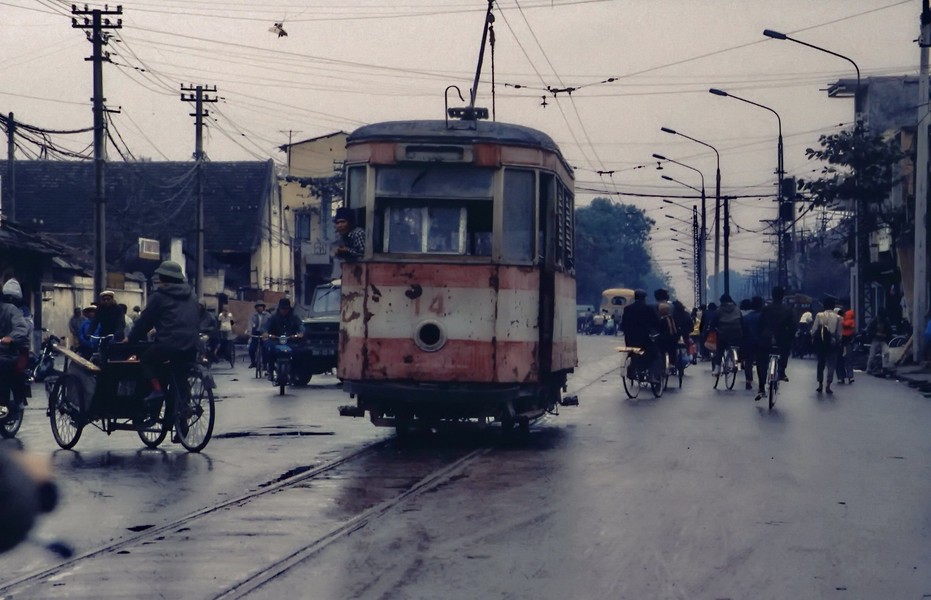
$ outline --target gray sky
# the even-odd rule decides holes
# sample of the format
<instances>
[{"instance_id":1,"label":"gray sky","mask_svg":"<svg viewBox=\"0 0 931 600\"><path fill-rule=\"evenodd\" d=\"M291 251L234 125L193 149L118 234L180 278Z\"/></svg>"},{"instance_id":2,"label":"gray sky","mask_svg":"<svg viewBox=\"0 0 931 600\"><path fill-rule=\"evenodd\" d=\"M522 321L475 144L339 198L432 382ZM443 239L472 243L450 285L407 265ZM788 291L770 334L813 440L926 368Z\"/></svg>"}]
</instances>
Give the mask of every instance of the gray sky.
<instances>
[{"instance_id":1,"label":"gray sky","mask_svg":"<svg viewBox=\"0 0 931 600\"><path fill-rule=\"evenodd\" d=\"M690 189L659 179L662 173L698 187L698 174L672 164L657 172L650 154L659 153L702 170L713 197L714 155L700 145L659 131L663 125L714 145L720 150L723 194L775 194L776 120L770 112L706 91L714 86L772 108L782 116L787 175L808 176L816 167L803 154L819 137L853 121L852 100L826 98L825 85L855 74L849 62L785 41L764 38L766 27L853 58L864 77L918 73L918 0L502 0L495 5L496 119L535 127L553 136L576 171L578 187L614 193L688 195ZM103 69L106 104L123 112L112 116L116 130L133 156L189 161L194 146L192 107L179 99L181 83L215 85L222 102L209 106L212 117L204 148L212 160L284 159L277 146L288 141L288 130L299 140L382 120L443 117L443 90L454 83L467 94L473 79L486 3L481 0L312 0L131 0L123 3L123 26L110 46L113 63ZM84 128L92 124L90 44L70 22L70 3L57 0L0 0L0 111L26 123L52 129ZM732 269L744 270L777 254L760 232L759 220L776 214L771 199L749 198L732 203ZM678 262L664 212L690 219L688 210L660 210L661 200L617 196L648 210L661 228L654 237L654 254L684 298L691 288ZM478 104L491 107L491 58L487 52ZM80 152L91 142L90 134L54 138L59 143ZM281 21L288 36L279 38L267 29ZM578 88L572 95L544 93L546 88ZM579 191L576 202L583 205L599 194ZM111 160L121 159L111 145Z\"/></svg>"}]
</instances>

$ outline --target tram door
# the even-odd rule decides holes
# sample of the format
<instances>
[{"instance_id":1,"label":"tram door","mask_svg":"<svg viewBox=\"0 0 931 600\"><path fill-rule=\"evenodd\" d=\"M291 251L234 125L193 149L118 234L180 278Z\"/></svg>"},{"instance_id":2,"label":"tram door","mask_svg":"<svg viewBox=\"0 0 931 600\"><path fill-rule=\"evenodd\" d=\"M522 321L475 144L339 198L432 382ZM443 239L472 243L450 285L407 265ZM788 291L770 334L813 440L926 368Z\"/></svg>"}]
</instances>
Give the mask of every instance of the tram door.
<instances>
[{"instance_id":1,"label":"tram door","mask_svg":"<svg viewBox=\"0 0 931 600\"><path fill-rule=\"evenodd\" d=\"M540 173L538 192L538 247L540 267L539 318L539 370L541 383L545 376L552 372L556 291L555 281L557 266L557 236L558 232L556 191L555 176L545 173Z\"/></svg>"}]
</instances>

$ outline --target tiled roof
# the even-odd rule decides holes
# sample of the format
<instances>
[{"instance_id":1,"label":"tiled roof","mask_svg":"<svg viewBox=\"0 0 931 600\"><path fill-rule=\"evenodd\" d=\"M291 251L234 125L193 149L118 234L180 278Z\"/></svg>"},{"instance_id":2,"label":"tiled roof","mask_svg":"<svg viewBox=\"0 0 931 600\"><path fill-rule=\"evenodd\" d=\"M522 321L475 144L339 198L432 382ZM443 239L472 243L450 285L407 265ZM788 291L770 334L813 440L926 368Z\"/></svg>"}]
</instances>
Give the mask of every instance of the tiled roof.
<instances>
[{"instance_id":1,"label":"tiled roof","mask_svg":"<svg viewBox=\"0 0 931 600\"><path fill-rule=\"evenodd\" d=\"M106 217L108 259L118 261L136 247L138 237L158 239L165 244L171 236L192 240L195 233L195 216L197 181L194 162L114 162L106 164L105 181L107 202ZM49 235L71 246L93 249L95 168L92 162L17 161L15 165L16 220L24 226ZM260 237L259 224L276 184L273 161L262 162L208 162L204 164L205 246L207 253L250 253L258 244ZM0 161L0 173L6 173L6 161Z\"/></svg>"}]
</instances>

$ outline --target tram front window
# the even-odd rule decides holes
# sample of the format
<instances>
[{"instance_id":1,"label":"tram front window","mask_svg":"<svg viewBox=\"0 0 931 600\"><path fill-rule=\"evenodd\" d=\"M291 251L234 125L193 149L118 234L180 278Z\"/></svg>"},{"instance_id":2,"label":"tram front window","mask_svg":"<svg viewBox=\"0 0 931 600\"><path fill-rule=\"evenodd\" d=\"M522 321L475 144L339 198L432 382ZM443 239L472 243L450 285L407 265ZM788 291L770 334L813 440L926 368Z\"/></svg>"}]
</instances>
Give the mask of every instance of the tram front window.
<instances>
[{"instance_id":1,"label":"tram front window","mask_svg":"<svg viewBox=\"0 0 931 600\"><path fill-rule=\"evenodd\" d=\"M386 208L385 233L387 252L396 253L466 254L465 240L467 213L465 206L420 206L390 206Z\"/></svg>"}]
</instances>

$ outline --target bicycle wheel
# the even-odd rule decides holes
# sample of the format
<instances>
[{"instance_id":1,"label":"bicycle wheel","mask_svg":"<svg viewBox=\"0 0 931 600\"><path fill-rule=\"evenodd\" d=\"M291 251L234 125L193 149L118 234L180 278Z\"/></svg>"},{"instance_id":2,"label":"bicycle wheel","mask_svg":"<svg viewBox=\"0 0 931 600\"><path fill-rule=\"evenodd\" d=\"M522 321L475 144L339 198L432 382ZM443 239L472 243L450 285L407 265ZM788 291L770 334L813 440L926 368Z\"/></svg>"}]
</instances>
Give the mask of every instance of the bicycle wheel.
<instances>
[{"instance_id":1,"label":"bicycle wheel","mask_svg":"<svg viewBox=\"0 0 931 600\"><path fill-rule=\"evenodd\" d=\"M230 367L233 368L235 364L236 358L236 353L235 344L233 340L229 340L227 344L227 357Z\"/></svg>"},{"instance_id":2,"label":"bicycle wheel","mask_svg":"<svg viewBox=\"0 0 931 600\"><path fill-rule=\"evenodd\" d=\"M15 437L21 426L25 409L21 406L20 407L11 409L7 417L0 424L0 437L8 439Z\"/></svg>"},{"instance_id":3,"label":"bicycle wheel","mask_svg":"<svg viewBox=\"0 0 931 600\"><path fill-rule=\"evenodd\" d=\"M770 359L767 372L769 381L768 386L768 398L769 410L773 409L775 402L776 395L778 391L778 383L779 383L777 371L778 371L778 365L777 358L774 357Z\"/></svg>"},{"instance_id":4,"label":"bicycle wheel","mask_svg":"<svg viewBox=\"0 0 931 600\"><path fill-rule=\"evenodd\" d=\"M725 360L724 377L725 375L725 384L728 390L732 390L734 387L736 382L738 369L736 359L733 351L729 351Z\"/></svg>"},{"instance_id":5,"label":"bicycle wheel","mask_svg":"<svg viewBox=\"0 0 931 600\"><path fill-rule=\"evenodd\" d=\"M277 364L276 369L277 384L279 388L279 395L285 395L286 389L290 376L290 364L283 361Z\"/></svg>"},{"instance_id":6,"label":"bicycle wheel","mask_svg":"<svg viewBox=\"0 0 931 600\"><path fill-rule=\"evenodd\" d=\"M175 422L175 430L182 445L190 452L199 452L206 446L212 436L215 420L215 401L212 386L200 371L194 370L187 377L188 390L180 390L175 397L177 402L174 410Z\"/></svg>"},{"instance_id":7,"label":"bicycle wheel","mask_svg":"<svg viewBox=\"0 0 931 600\"><path fill-rule=\"evenodd\" d=\"M621 378L625 392L629 398L633 399L638 397L640 390L640 384L637 377L637 373L633 363L633 355L628 355L622 367Z\"/></svg>"},{"instance_id":8,"label":"bicycle wheel","mask_svg":"<svg viewBox=\"0 0 931 600\"><path fill-rule=\"evenodd\" d=\"M668 370L665 369L665 360L661 358L655 363L650 373L650 384L651 390L655 398L661 397L668 383Z\"/></svg>"},{"instance_id":9,"label":"bicycle wheel","mask_svg":"<svg viewBox=\"0 0 931 600\"><path fill-rule=\"evenodd\" d=\"M154 424L148 427L144 427L139 419L135 421L138 436L145 446L152 448L157 448L165 439L171 427L166 402L161 402L159 413Z\"/></svg>"},{"instance_id":10,"label":"bicycle wheel","mask_svg":"<svg viewBox=\"0 0 931 600\"><path fill-rule=\"evenodd\" d=\"M722 372L724 369L724 360L722 356L722 364L718 365L717 369L714 372L714 382L713 389L717 389L721 376Z\"/></svg>"},{"instance_id":11,"label":"bicycle wheel","mask_svg":"<svg viewBox=\"0 0 931 600\"><path fill-rule=\"evenodd\" d=\"M80 412L80 408L83 404L83 391L80 381L72 375L64 374L58 378L49 401L49 416L52 433L57 444L64 449L70 449L74 447L80 438L83 428Z\"/></svg>"},{"instance_id":12,"label":"bicycle wheel","mask_svg":"<svg viewBox=\"0 0 931 600\"><path fill-rule=\"evenodd\" d=\"M679 366L677 368L678 383L678 387L681 389L683 385L684 375L685 370L683 367Z\"/></svg>"}]
</instances>

